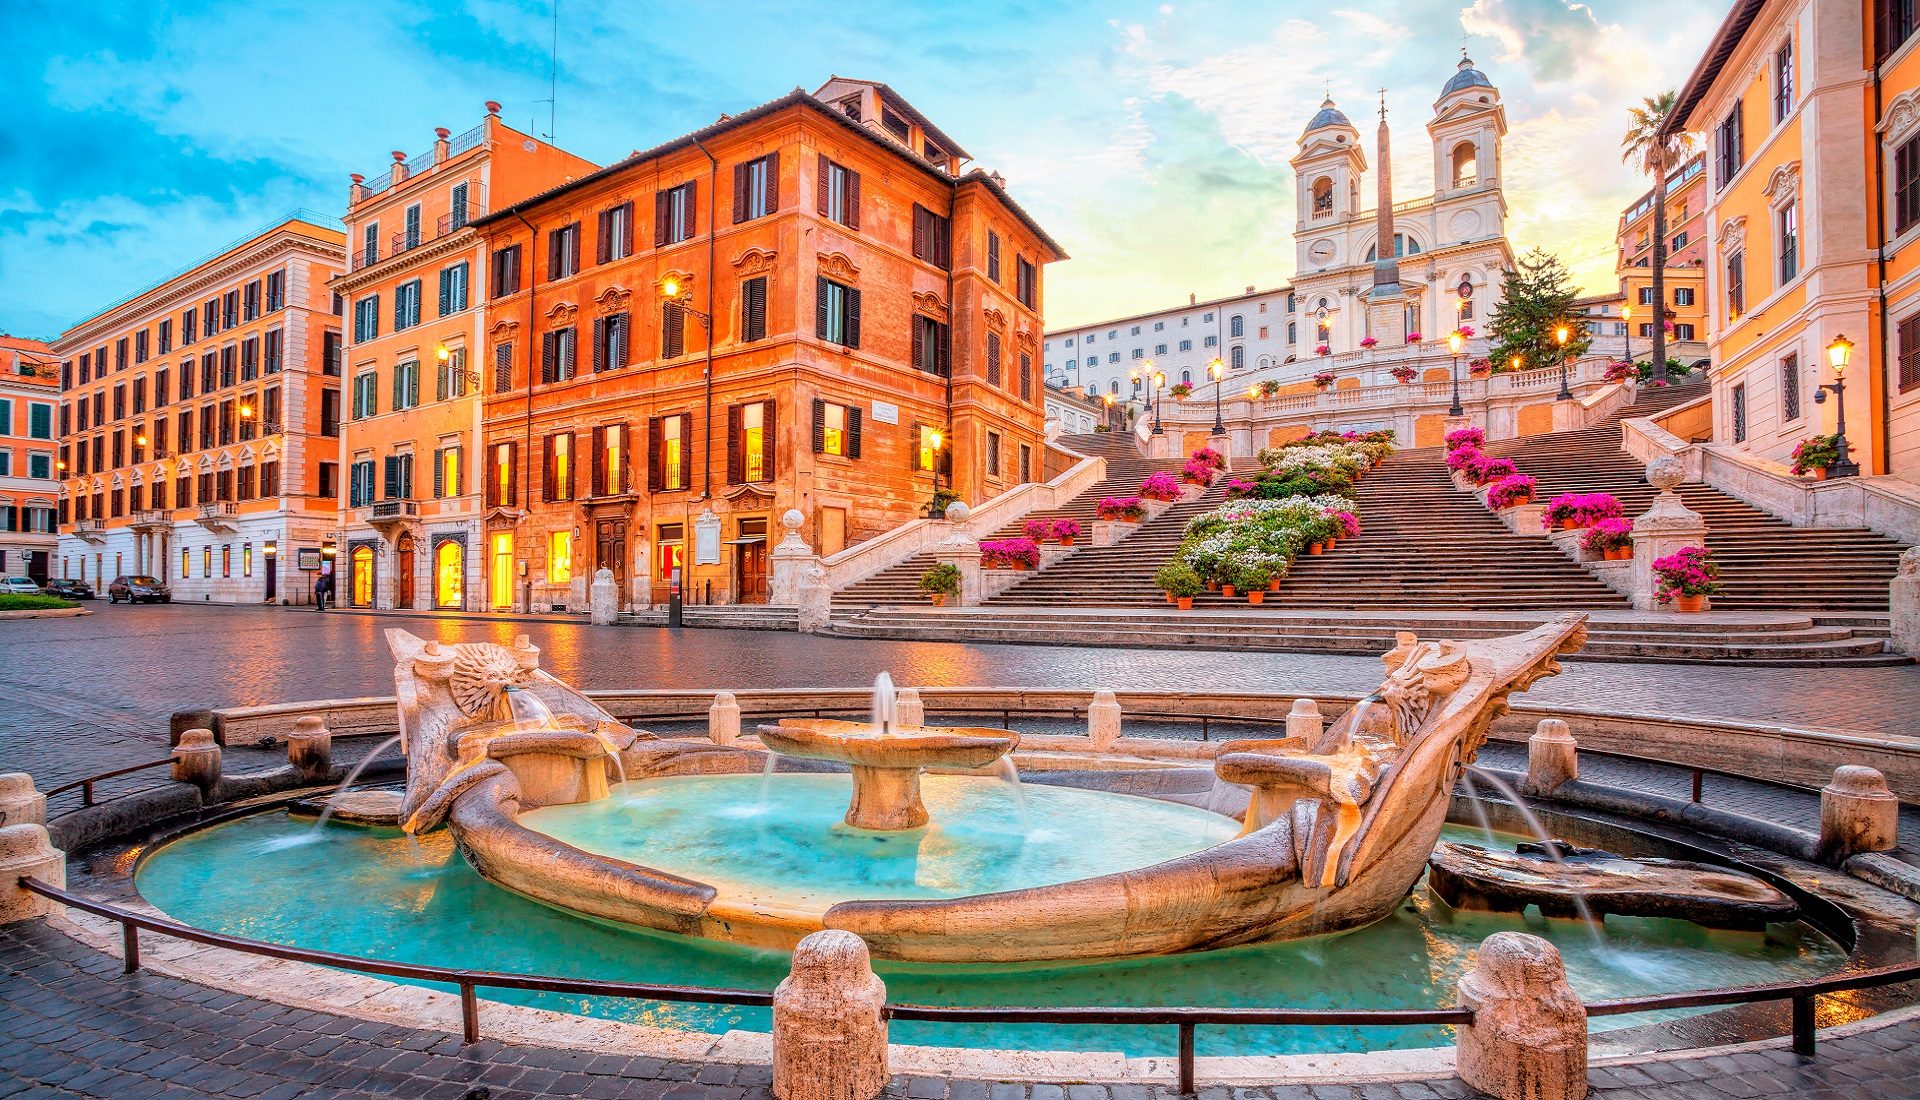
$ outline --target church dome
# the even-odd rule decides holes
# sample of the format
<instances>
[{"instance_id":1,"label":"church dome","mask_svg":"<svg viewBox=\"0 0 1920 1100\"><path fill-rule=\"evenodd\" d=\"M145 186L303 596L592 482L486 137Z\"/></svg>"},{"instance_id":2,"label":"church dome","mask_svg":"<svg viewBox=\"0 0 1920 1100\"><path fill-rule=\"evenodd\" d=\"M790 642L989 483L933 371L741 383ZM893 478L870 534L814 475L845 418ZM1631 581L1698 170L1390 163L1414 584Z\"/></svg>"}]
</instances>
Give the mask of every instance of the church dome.
<instances>
[{"instance_id":1,"label":"church dome","mask_svg":"<svg viewBox=\"0 0 1920 1100\"><path fill-rule=\"evenodd\" d=\"M1319 110L1309 123L1306 129L1314 130L1330 126L1340 126L1351 127L1351 121L1335 105L1333 100L1328 96L1323 102Z\"/></svg>"},{"instance_id":2,"label":"church dome","mask_svg":"<svg viewBox=\"0 0 1920 1100\"><path fill-rule=\"evenodd\" d=\"M1456 74L1443 86L1442 96L1474 87L1494 87L1486 75L1474 67L1471 59L1464 56L1458 65Z\"/></svg>"}]
</instances>

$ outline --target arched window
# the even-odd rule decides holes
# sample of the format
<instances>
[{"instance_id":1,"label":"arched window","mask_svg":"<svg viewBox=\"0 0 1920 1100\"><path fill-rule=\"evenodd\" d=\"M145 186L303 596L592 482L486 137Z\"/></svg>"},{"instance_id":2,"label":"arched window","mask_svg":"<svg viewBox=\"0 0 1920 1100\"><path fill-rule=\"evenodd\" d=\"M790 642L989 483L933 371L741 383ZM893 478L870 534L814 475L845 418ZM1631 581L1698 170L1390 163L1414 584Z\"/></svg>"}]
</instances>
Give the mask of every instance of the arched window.
<instances>
[{"instance_id":1,"label":"arched window","mask_svg":"<svg viewBox=\"0 0 1920 1100\"><path fill-rule=\"evenodd\" d=\"M1396 233L1394 237L1394 254L1395 258L1419 254L1422 250L1421 245L1405 234ZM1370 248L1366 258L1369 263L1378 259L1377 245Z\"/></svg>"},{"instance_id":2,"label":"arched window","mask_svg":"<svg viewBox=\"0 0 1920 1100\"><path fill-rule=\"evenodd\" d=\"M1245 368L1244 348L1242 345L1232 345L1230 352L1230 368L1236 372Z\"/></svg>"},{"instance_id":3,"label":"arched window","mask_svg":"<svg viewBox=\"0 0 1920 1100\"><path fill-rule=\"evenodd\" d=\"M1472 141L1462 141L1455 146L1451 155L1453 170L1453 187L1458 188L1471 186L1477 182L1477 148Z\"/></svg>"},{"instance_id":4,"label":"arched window","mask_svg":"<svg viewBox=\"0 0 1920 1100\"><path fill-rule=\"evenodd\" d=\"M1234 315L1230 318L1229 327L1229 333L1230 337L1239 338L1244 335L1244 320L1242 315Z\"/></svg>"},{"instance_id":5,"label":"arched window","mask_svg":"<svg viewBox=\"0 0 1920 1100\"><path fill-rule=\"evenodd\" d=\"M1180 381L1184 384L1191 385L1191 370L1182 370Z\"/></svg>"},{"instance_id":6,"label":"arched window","mask_svg":"<svg viewBox=\"0 0 1920 1100\"><path fill-rule=\"evenodd\" d=\"M1085 392L1086 396L1091 397L1097 395L1097 383L1088 383L1085 387Z\"/></svg>"},{"instance_id":7,"label":"arched window","mask_svg":"<svg viewBox=\"0 0 1920 1100\"><path fill-rule=\"evenodd\" d=\"M1313 212L1316 217L1332 213L1334 203L1332 189L1333 184L1330 178L1324 176L1315 180L1312 186L1313 206Z\"/></svg>"},{"instance_id":8,"label":"arched window","mask_svg":"<svg viewBox=\"0 0 1920 1100\"><path fill-rule=\"evenodd\" d=\"M1110 393L1117 395L1120 391L1120 382L1117 377L1110 382Z\"/></svg>"}]
</instances>

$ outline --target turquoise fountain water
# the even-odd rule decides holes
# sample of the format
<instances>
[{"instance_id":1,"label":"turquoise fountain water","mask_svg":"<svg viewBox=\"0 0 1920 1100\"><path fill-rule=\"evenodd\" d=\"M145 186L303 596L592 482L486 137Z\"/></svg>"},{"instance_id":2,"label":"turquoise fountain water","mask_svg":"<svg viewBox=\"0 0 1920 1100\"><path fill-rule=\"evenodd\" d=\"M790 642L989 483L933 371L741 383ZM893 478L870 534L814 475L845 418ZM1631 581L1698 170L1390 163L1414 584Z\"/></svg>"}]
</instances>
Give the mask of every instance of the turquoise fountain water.
<instances>
[{"instance_id":1,"label":"turquoise fountain water","mask_svg":"<svg viewBox=\"0 0 1920 1100\"><path fill-rule=\"evenodd\" d=\"M138 868L137 886L145 897L177 920L231 934L340 952L457 967L696 985L772 988L788 971L785 955L598 923L537 904L485 882L458 854L445 831L421 837L417 849L399 832L332 825L315 844L288 846L310 823L267 812L203 830L153 852ZM992 1005L1194 1005L1339 1008L1444 1006L1454 1003L1454 986L1479 942L1495 931L1521 928L1555 942L1581 995L1598 998L1786 979L1831 971L1845 962L1842 949L1804 925L1776 925L1763 934L1709 932L1686 922L1609 918L1597 940L1578 922L1450 911L1419 887L1389 918L1349 934L1230 950L1086 965L1006 967L876 964L896 1002ZM1151 811L1181 823L1180 808L1129 799L1127 810L1075 818L1076 831L1058 844L981 839L1014 857L992 866L920 847L904 860L875 859L870 883L837 864L813 872L796 864L778 872L780 891L923 890L931 897L953 887L940 874L1010 882L1082 859L1148 859L1140 849L1119 857L1068 850L1106 848L1109 835L1137 833L1124 818ZM1172 1037L1162 1029L897 1023L892 1036L901 1043L1166 1054ZM1450 1041L1444 1029L1201 1028L1198 1050L1209 1055L1346 1051L1434 1045ZM586 1015L711 1032L769 1027L765 1010L487 991L484 996ZM779 775L771 786L783 806L819 795L816 814L836 820L845 799L804 776ZM726 827L715 808L687 830L729 828L734 872L756 865L755 816ZM1011 811L986 800L968 827L990 832ZM653 861L670 850L636 834L619 841ZM1029 785L1034 801L1078 811L1056 788ZM729 847L709 837L700 867L707 878ZM991 800L1002 782L978 778L981 790L951 796ZM1611 1017L1594 1020L1595 1028L1631 1026L1645 1017ZM614 798L607 823L639 809ZM1485 842L1476 830L1449 830L1448 839ZM1052 829L1054 818L1036 817L1036 832ZM920 864L943 868L939 875L908 870ZM759 777L742 780L757 800ZM857 839L834 834L827 848Z\"/></svg>"}]
</instances>

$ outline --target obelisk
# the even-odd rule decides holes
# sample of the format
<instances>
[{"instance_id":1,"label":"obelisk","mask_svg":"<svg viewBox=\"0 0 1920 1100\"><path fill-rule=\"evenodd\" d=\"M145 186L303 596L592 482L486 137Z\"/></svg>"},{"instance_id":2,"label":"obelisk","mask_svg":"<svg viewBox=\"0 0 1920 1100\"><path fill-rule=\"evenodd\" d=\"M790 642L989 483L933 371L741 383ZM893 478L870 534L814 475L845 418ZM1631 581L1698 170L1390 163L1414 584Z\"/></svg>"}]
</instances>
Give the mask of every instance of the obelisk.
<instances>
[{"instance_id":1,"label":"obelisk","mask_svg":"<svg viewBox=\"0 0 1920 1100\"><path fill-rule=\"evenodd\" d=\"M1380 120L1377 135L1376 181L1377 185L1376 231L1377 243L1372 285L1367 296L1368 331L1382 348L1406 344L1406 295L1401 285L1395 245L1390 138L1384 87L1381 91Z\"/></svg>"}]
</instances>

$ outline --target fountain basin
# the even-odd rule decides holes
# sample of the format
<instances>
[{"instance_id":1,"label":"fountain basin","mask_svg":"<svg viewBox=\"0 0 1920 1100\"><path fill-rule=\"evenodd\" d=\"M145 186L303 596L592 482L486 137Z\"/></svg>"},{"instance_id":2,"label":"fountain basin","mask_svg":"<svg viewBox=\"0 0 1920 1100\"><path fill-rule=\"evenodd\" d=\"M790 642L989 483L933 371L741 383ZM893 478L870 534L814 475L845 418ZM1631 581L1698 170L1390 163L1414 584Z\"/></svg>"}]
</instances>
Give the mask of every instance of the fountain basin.
<instances>
[{"instance_id":1,"label":"fountain basin","mask_svg":"<svg viewBox=\"0 0 1920 1100\"><path fill-rule=\"evenodd\" d=\"M782 756L848 764L852 769L852 795L844 820L849 827L889 831L917 829L927 824L930 817L921 797L920 775L923 768L976 769L992 765L1018 746L1018 735L997 730L888 725L817 719L789 719L757 728L761 741L768 749Z\"/></svg>"}]
</instances>

